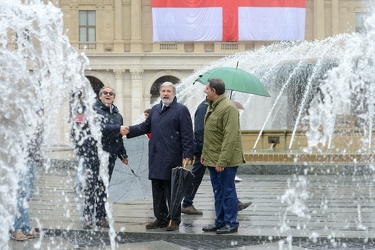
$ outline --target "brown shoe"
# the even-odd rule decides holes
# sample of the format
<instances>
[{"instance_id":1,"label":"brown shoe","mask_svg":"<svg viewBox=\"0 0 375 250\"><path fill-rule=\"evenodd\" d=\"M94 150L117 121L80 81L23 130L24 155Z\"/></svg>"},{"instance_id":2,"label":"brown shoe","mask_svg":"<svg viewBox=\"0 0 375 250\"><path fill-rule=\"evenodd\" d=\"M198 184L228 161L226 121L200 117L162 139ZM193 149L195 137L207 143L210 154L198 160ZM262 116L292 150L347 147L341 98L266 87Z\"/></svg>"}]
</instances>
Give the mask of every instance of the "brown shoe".
<instances>
[{"instance_id":1,"label":"brown shoe","mask_svg":"<svg viewBox=\"0 0 375 250\"><path fill-rule=\"evenodd\" d=\"M84 226L83 224L83 229L92 229L92 223L91 219L85 219Z\"/></svg>"},{"instance_id":2,"label":"brown shoe","mask_svg":"<svg viewBox=\"0 0 375 250\"><path fill-rule=\"evenodd\" d=\"M105 218L100 218L102 219L97 220L96 225L100 227L106 228L110 228L109 223Z\"/></svg>"},{"instance_id":3,"label":"brown shoe","mask_svg":"<svg viewBox=\"0 0 375 250\"><path fill-rule=\"evenodd\" d=\"M166 231L175 231L179 229L179 225L176 224L172 222L173 223L171 223L167 226Z\"/></svg>"},{"instance_id":4,"label":"brown shoe","mask_svg":"<svg viewBox=\"0 0 375 250\"><path fill-rule=\"evenodd\" d=\"M19 241L23 241L28 240L28 237L24 234L23 234L21 230L17 230L15 231L11 234L11 238L14 240Z\"/></svg>"},{"instance_id":5,"label":"brown shoe","mask_svg":"<svg viewBox=\"0 0 375 250\"><path fill-rule=\"evenodd\" d=\"M33 228L28 232L24 234L29 238L27 239L40 238L40 233L38 232Z\"/></svg>"},{"instance_id":6,"label":"brown shoe","mask_svg":"<svg viewBox=\"0 0 375 250\"><path fill-rule=\"evenodd\" d=\"M183 207L181 208L181 212L185 214L192 215L203 215L203 212L199 210L197 210L192 204L191 206Z\"/></svg>"},{"instance_id":7,"label":"brown shoe","mask_svg":"<svg viewBox=\"0 0 375 250\"><path fill-rule=\"evenodd\" d=\"M164 222L158 219L154 220L156 221L146 224L146 229L153 229L164 228L168 226L168 223L166 222Z\"/></svg>"},{"instance_id":8,"label":"brown shoe","mask_svg":"<svg viewBox=\"0 0 375 250\"><path fill-rule=\"evenodd\" d=\"M253 203L251 202L247 202L243 203L239 201L238 204L238 211L241 211L245 209L251 205Z\"/></svg>"}]
</instances>

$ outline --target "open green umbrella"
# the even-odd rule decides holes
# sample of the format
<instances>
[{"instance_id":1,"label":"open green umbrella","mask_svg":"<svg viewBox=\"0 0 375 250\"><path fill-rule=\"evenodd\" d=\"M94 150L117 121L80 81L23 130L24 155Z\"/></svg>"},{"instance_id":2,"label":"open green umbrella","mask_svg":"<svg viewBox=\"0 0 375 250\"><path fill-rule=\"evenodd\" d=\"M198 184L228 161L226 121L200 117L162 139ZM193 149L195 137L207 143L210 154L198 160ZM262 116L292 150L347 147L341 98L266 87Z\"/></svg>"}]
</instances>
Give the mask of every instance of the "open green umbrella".
<instances>
[{"instance_id":1,"label":"open green umbrella","mask_svg":"<svg viewBox=\"0 0 375 250\"><path fill-rule=\"evenodd\" d=\"M224 67L219 67L211 69L199 77L196 81L207 85L208 79L215 78L219 78L223 80L225 84L226 89L231 91L236 91L258 95L262 96L271 97L267 90L258 78L246 71L238 68Z\"/></svg>"}]
</instances>

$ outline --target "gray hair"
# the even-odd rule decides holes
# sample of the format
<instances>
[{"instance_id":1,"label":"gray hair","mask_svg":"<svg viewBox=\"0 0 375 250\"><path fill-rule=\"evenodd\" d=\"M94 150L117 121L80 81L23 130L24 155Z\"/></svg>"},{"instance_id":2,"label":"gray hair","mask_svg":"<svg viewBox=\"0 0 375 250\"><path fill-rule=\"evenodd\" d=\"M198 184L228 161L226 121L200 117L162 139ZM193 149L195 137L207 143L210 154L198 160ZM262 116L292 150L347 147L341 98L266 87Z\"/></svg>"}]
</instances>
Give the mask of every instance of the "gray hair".
<instances>
[{"instance_id":1,"label":"gray hair","mask_svg":"<svg viewBox=\"0 0 375 250\"><path fill-rule=\"evenodd\" d=\"M102 94L104 89L108 88L111 89L111 90L114 94L114 98L116 96L116 92L115 91L112 87L108 86L106 86L102 87L99 91L99 98Z\"/></svg>"},{"instance_id":2,"label":"gray hair","mask_svg":"<svg viewBox=\"0 0 375 250\"><path fill-rule=\"evenodd\" d=\"M171 86L173 89L174 94L176 94L176 86L171 82L163 82L165 83L161 84L159 91L159 93L162 87L166 87Z\"/></svg>"}]
</instances>

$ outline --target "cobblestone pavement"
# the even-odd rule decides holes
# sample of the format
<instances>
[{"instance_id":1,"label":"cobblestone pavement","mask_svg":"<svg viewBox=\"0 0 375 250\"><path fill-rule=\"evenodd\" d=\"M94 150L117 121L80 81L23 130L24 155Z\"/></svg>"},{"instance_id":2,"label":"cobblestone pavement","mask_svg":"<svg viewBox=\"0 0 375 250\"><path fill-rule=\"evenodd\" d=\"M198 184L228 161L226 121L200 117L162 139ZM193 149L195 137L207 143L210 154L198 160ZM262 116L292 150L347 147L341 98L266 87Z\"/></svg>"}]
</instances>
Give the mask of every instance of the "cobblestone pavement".
<instances>
[{"instance_id":1,"label":"cobblestone pavement","mask_svg":"<svg viewBox=\"0 0 375 250\"><path fill-rule=\"evenodd\" d=\"M203 216L183 215L179 231L167 232L161 229L153 230L145 230L145 224L154 219L153 215L151 197L128 202L110 203L114 230L117 234L112 245L115 249L375 249L375 219L373 215L375 211L373 178L372 174L362 174L346 176L340 174L320 175L255 175L245 174L239 175L244 181L237 183L238 198L243 202L252 201L252 205L238 214L240 225L238 233L227 235L220 235L202 232L202 227L213 222L214 218L213 197L208 174L204 179L195 199L194 206L203 211ZM32 220L32 226L43 229L42 238L21 242L9 241L10 249L111 249L110 231L97 228L90 230L83 230L80 217L82 201L73 191L76 170L69 168L51 168L47 171L43 168L38 168L36 175L36 185L34 197L30 204L30 213Z\"/></svg>"}]
</instances>

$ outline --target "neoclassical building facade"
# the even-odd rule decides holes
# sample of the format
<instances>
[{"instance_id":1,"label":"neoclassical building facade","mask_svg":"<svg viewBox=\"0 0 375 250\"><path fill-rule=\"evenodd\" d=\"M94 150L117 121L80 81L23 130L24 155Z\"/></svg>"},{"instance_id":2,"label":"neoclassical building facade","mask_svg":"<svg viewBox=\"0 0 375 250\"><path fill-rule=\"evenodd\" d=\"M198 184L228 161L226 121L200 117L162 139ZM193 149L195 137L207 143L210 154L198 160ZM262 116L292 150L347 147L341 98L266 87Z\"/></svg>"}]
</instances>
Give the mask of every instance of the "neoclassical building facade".
<instances>
[{"instance_id":1,"label":"neoclassical building facade","mask_svg":"<svg viewBox=\"0 0 375 250\"><path fill-rule=\"evenodd\" d=\"M166 80L176 83L192 74L196 70L221 58L237 53L255 49L272 43L263 41L235 42L196 42L176 43L172 42L162 43L153 43L152 10L151 0L60 0L53 3L62 10L64 17L64 26L72 46L85 53L90 62L85 72L95 91L104 85L114 86L117 93L115 102L123 116L126 124L130 124L136 121L143 112L147 108L157 99L159 85ZM309 41L322 39L342 33L360 32L363 25L363 18L369 14L373 1L365 0L306 0L306 13L305 40Z\"/></svg>"}]
</instances>

